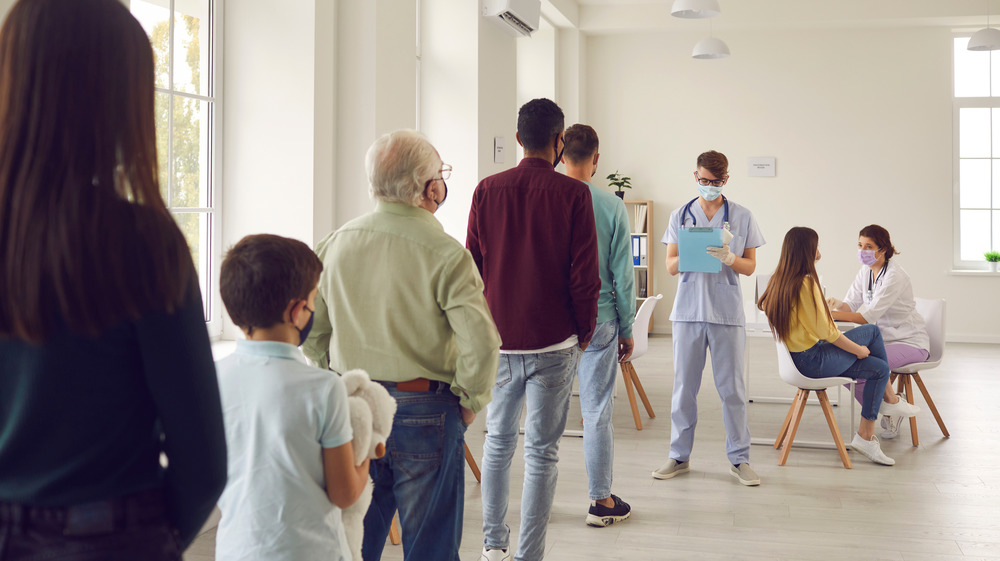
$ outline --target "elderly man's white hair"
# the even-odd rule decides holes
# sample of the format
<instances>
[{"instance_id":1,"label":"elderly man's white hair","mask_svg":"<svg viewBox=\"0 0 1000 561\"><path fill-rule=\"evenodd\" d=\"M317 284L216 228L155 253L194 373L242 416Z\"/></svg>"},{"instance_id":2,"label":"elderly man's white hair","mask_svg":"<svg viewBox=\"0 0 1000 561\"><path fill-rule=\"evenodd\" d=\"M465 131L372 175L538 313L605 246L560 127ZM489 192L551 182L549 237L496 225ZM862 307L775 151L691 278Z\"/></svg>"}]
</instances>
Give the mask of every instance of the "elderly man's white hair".
<instances>
[{"instance_id":1,"label":"elderly man's white hair","mask_svg":"<svg viewBox=\"0 0 1000 561\"><path fill-rule=\"evenodd\" d=\"M416 206L420 203L427 181L437 176L442 164L439 154L422 133L412 130L403 129L386 134L375 141L366 153L366 166L371 196L380 201L401 203Z\"/></svg>"}]
</instances>

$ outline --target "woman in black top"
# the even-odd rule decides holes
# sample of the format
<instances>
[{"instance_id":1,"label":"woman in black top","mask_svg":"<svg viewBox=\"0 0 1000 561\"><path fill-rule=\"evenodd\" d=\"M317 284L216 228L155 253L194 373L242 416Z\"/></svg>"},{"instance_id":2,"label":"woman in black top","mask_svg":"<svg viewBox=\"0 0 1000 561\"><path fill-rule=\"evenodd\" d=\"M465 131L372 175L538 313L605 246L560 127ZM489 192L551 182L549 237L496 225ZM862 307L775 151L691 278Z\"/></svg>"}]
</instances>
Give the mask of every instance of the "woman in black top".
<instances>
[{"instance_id":1,"label":"woman in black top","mask_svg":"<svg viewBox=\"0 0 1000 561\"><path fill-rule=\"evenodd\" d=\"M19 0L0 29L0 561L44 553L63 559L177 559L209 515L226 482L225 445L218 390L195 268L184 239L165 206L159 190L154 125L154 72L152 47L141 26L118 0Z\"/></svg>"}]
</instances>

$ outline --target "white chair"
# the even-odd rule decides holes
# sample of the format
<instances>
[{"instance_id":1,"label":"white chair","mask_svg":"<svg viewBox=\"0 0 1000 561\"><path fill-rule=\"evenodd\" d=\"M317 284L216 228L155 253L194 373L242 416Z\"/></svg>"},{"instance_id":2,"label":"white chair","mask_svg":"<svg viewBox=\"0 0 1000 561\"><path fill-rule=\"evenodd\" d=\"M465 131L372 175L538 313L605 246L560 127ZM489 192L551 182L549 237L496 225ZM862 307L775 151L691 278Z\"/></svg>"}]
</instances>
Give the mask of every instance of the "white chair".
<instances>
[{"instance_id":1,"label":"white chair","mask_svg":"<svg viewBox=\"0 0 1000 561\"><path fill-rule=\"evenodd\" d=\"M639 414L635 393L638 393L650 418L655 418L655 415L641 383L631 362L646 354L648 347L648 329L653 310L657 302L664 297L661 293L644 300L637 312L633 326L633 335L634 347L629 360L620 364L636 428L642 431L642 424Z\"/></svg>"},{"instance_id":2,"label":"white chair","mask_svg":"<svg viewBox=\"0 0 1000 561\"><path fill-rule=\"evenodd\" d=\"M778 464L785 465L789 453L810 392L815 392L824 413L844 467L850 469L852 466L825 389L847 383L851 384L853 393L854 380L848 377L810 378L800 373L795 365L787 348L783 342L776 341L779 374L782 380L799 389L774 444L775 449L783 447ZM854 411L853 400L851 400L852 432Z\"/></svg>"},{"instance_id":3,"label":"white chair","mask_svg":"<svg viewBox=\"0 0 1000 561\"><path fill-rule=\"evenodd\" d=\"M924 362L907 364L894 370L891 377L897 384L897 393L901 394L905 391L906 398L909 403L914 403L914 396L911 381L915 381L939 427L945 437L951 437L929 393L918 372L937 367L943 359L945 320L945 299L932 299L915 298L916 310L924 318L930 341L930 357ZM910 417L909 421L910 425L912 445L917 447L919 442L916 421L916 417Z\"/></svg>"}]
</instances>

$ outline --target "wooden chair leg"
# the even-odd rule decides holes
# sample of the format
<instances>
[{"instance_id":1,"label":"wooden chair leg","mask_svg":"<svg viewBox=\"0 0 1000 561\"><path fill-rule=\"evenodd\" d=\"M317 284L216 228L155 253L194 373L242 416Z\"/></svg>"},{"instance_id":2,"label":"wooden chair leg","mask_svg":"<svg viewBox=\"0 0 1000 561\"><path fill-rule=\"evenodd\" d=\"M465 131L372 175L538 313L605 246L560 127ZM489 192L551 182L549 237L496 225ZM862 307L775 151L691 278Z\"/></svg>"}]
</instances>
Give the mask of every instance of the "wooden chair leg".
<instances>
[{"instance_id":1,"label":"wooden chair leg","mask_svg":"<svg viewBox=\"0 0 1000 561\"><path fill-rule=\"evenodd\" d=\"M798 398L798 393L790 406L777 437L773 446L774 449L779 449L789 427Z\"/></svg>"},{"instance_id":2,"label":"wooden chair leg","mask_svg":"<svg viewBox=\"0 0 1000 561\"><path fill-rule=\"evenodd\" d=\"M909 418L909 422L911 433L911 440L914 447L918 446L919 443L917 425L917 420L915 416ZM911 375L901 376L904 380L905 384L906 399L910 404L914 404L914 396L912 390Z\"/></svg>"},{"instance_id":3,"label":"wooden chair leg","mask_svg":"<svg viewBox=\"0 0 1000 561\"><path fill-rule=\"evenodd\" d=\"M655 414L652 408L649 400L647 396L632 363L628 361L629 374L635 388L650 418L655 418Z\"/></svg>"},{"instance_id":4,"label":"wooden chair leg","mask_svg":"<svg viewBox=\"0 0 1000 561\"><path fill-rule=\"evenodd\" d=\"M932 413L942 432L945 437L951 437L930 395L918 372L912 375L912 376Z\"/></svg>"},{"instance_id":5,"label":"wooden chair leg","mask_svg":"<svg viewBox=\"0 0 1000 561\"><path fill-rule=\"evenodd\" d=\"M825 390L818 390L816 393L819 400L827 421L832 434L843 464L846 469L851 469L852 465L850 460L840 432L828 397Z\"/></svg>"},{"instance_id":6,"label":"wooden chair leg","mask_svg":"<svg viewBox=\"0 0 1000 561\"><path fill-rule=\"evenodd\" d=\"M464 448L465 456L467 463L472 471L475 478L477 482L481 483L481 474L477 464L467 443L465 443Z\"/></svg>"},{"instance_id":7,"label":"wooden chair leg","mask_svg":"<svg viewBox=\"0 0 1000 561\"><path fill-rule=\"evenodd\" d=\"M801 419L810 390L799 389L794 406L795 410L790 424L779 460L779 466L785 465L788 456L791 450L795 434Z\"/></svg>"},{"instance_id":8,"label":"wooden chair leg","mask_svg":"<svg viewBox=\"0 0 1000 561\"><path fill-rule=\"evenodd\" d=\"M631 374L630 370L632 366L630 362L621 363L621 370L625 383L627 394L631 407L635 425L637 430L642 430L642 423L639 415L639 411L637 406L635 392L633 386Z\"/></svg>"},{"instance_id":9,"label":"wooden chair leg","mask_svg":"<svg viewBox=\"0 0 1000 561\"><path fill-rule=\"evenodd\" d=\"M904 387L906 375L902 375L896 374L897 378L896 382L897 384L896 391L897 395L904 393L905 385Z\"/></svg>"},{"instance_id":10,"label":"wooden chair leg","mask_svg":"<svg viewBox=\"0 0 1000 561\"><path fill-rule=\"evenodd\" d=\"M389 536L390 542L394 545L401 545L401 537L398 519L398 512L394 514L390 527Z\"/></svg>"}]
</instances>

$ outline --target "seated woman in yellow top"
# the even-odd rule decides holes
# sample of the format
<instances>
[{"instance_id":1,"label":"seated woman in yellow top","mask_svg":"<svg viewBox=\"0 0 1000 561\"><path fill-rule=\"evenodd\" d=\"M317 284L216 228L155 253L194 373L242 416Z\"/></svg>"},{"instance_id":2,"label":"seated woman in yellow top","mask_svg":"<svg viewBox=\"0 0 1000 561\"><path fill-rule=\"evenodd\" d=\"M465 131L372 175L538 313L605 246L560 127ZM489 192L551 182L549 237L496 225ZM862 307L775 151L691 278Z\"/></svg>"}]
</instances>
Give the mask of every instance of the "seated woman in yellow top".
<instances>
[{"instance_id":1,"label":"seated woman in yellow top","mask_svg":"<svg viewBox=\"0 0 1000 561\"><path fill-rule=\"evenodd\" d=\"M758 305L766 315L776 337L786 345L798 370L807 377L818 378L841 376L866 380L859 428L851 443L851 447L878 464L892 465L896 462L881 451L879 440L874 434L874 425L880 410L887 415L912 416L913 406L893 395L894 402L882 401L890 373L884 343L878 327L869 323L841 334L836 326L818 284L815 264L820 258L817 233L810 228L794 227L785 236L778 265Z\"/></svg>"}]
</instances>

